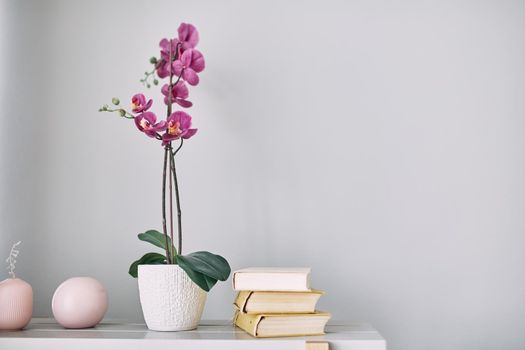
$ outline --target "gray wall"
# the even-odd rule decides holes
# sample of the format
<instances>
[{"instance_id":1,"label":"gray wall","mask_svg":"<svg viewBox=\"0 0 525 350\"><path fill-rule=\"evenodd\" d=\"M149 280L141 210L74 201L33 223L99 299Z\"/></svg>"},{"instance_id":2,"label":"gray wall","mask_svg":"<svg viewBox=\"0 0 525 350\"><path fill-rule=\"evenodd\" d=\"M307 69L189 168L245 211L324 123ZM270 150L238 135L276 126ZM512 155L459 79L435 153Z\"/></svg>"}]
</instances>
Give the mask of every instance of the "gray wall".
<instances>
[{"instance_id":1,"label":"gray wall","mask_svg":"<svg viewBox=\"0 0 525 350\"><path fill-rule=\"evenodd\" d=\"M393 350L438 349L525 349L525 215L525 118L525 3L518 1L154 1L3 1L1 18L2 62L0 253L6 256L12 241L23 239L18 273L36 289L35 316L50 316L50 299L58 283L71 276L93 275L107 286L110 298L108 317L141 320L136 281L127 275L128 264L150 248L136 239L137 232L160 227L161 147L137 132L132 122L96 110L114 95L127 102L131 95L142 90L139 81L161 37L175 35L179 21L193 22L200 30L207 67L197 88L191 89L192 115L200 133L186 144L180 158L186 251L207 249L226 256L234 269L255 265L311 265L314 286L326 290L319 307L332 312L335 320L368 320L384 334ZM231 318L231 285L224 282L211 291L205 313L207 319ZM158 100L153 110L163 113L158 90L147 92Z\"/></svg>"}]
</instances>

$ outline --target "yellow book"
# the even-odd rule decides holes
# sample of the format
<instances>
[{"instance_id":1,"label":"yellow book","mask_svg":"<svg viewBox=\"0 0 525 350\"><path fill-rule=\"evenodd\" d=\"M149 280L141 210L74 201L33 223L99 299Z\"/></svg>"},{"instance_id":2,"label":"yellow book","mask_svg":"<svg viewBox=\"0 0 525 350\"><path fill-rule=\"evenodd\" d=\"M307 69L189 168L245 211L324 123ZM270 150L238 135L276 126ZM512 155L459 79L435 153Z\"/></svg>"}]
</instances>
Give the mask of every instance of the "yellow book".
<instances>
[{"instance_id":1,"label":"yellow book","mask_svg":"<svg viewBox=\"0 0 525 350\"><path fill-rule=\"evenodd\" d=\"M324 334L324 327L331 316L329 313L318 311L308 314L245 314L237 311L234 320L235 325L242 329L254 337L281 337L296 336L319 335Z\"/></svg>"},{"instance_id":2,"label":"yellow book","mask_svg":"<svg viewBox=\"0 0 525 350\"><path fill-rule=\"evenodd\" d=\"M313 313L317 302L323 293L322 291L312 289L310 292L288 292L266 291L242 291L237 294L234 304L238 310L243 313Z\"/></svg>"}]
</instances>

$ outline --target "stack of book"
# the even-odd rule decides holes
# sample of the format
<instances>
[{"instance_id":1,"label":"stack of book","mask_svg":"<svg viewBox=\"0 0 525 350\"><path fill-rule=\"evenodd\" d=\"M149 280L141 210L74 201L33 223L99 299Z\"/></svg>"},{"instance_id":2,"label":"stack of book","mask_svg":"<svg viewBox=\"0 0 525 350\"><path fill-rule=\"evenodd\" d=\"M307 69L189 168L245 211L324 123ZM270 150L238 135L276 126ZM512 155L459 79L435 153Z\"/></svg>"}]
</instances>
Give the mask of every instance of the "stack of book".
<instances>
[{"instance_id":1,"label":"stack of book","mask_svg":"<svg viewBox=\"0 0 525 350\"><path fill-rule=\"evenodd\" d=\"M235 309L234 324L254 337L272 337L317 335L324 334L324 328L331 315L327 312L316 311L316 304L323 292L310 288L310 268L248 268L233 272L233 287L238 293L234 303Z\"/></svg>"}]
</instances>

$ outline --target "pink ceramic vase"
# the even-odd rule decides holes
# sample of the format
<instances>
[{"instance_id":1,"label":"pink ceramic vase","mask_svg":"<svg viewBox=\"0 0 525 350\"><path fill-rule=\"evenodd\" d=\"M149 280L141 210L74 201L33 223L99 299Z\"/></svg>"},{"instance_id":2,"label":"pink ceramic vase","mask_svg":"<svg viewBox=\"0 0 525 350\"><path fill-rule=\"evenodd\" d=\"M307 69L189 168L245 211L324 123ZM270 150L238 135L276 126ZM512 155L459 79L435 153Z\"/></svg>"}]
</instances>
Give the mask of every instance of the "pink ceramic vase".
<instances>
[{"instance_id":1,"label":"pink ceramic vase","mask_svg":"<svg viewBox=\"0 0 525 350\"><path fill-rule=\"evenodd\" d=\"M30 321L32 316L33 302L33 292L30 284L18 278L8 278L0 283L0 330L16 330L23 329Z\"/></svg>"},{"instance_id":2,"label":"pink ceramic vase","mask_svg":"<svg viewBox=\"0 0 525 350\"><path fill-rule=\"evenodd\" d=\"M67 280L60 285L55 292L52 301L52 308L53 314L57 322L66 328L86 328L93 327L101 321L107 309L108 304L106 291L103 285L95 279L90 277L75 277Z\"/></svg>"}]
</instances>

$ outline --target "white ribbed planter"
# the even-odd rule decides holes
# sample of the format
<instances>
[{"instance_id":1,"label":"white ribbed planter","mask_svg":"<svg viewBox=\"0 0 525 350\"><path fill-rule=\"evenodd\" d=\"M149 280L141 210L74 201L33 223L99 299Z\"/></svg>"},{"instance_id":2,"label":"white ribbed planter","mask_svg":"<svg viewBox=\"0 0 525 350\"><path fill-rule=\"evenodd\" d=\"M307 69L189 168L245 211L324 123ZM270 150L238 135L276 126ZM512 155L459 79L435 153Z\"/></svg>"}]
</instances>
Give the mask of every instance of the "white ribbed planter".
<instances>
[{"instance_id":1,"label":"white ribbed planter","mask_svg":"<svg viewBox=\"0 0 525 350\"><path fill-rule=\"evenodd\" d=\"M146 324L150 330L161 331L179 331L195 329L199 324L207 297L207 293L194 283L178 265L138 265L138 279L140 300Z\"/></svg>"}]
</instances>

